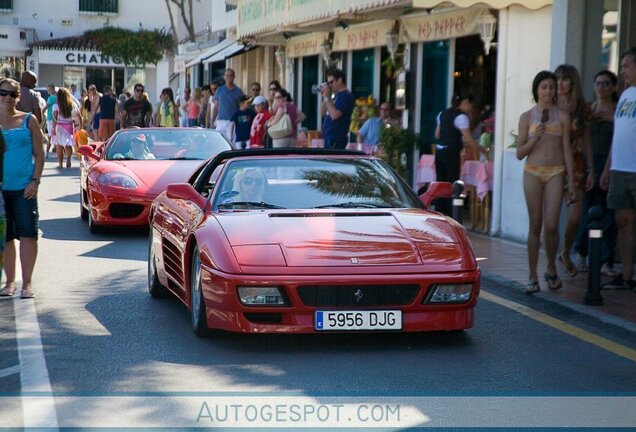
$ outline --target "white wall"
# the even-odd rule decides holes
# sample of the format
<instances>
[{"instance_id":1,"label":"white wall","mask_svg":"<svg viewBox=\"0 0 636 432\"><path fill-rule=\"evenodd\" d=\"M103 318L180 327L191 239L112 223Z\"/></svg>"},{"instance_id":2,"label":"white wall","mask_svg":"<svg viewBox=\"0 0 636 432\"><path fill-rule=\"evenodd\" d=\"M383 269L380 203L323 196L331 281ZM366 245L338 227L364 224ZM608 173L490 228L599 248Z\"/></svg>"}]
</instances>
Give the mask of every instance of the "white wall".
<instances>
[{"instance_id":1,"label":"white wall","mask_svg":"<svg viewBox=\"0 0 636 432\"><path fill-rule=\"evenodd\" d=\"M552 6L535 11L514 5L500 12L499 41L498 54L496 124L495 139L496 146L495 161L495 176L496 182L493 194L493 217L491 233L519 241L525 241L527 236L528 220L522 182L522 164L512 163L504 166L504 150L514 142L510 132L518 133L519 116L534 104L531 87L534 77L540 70L549 69L551 52Z\"/></svg>"},{"instance_id":2,"label":"white wall","mask_svg":"<svg viewBox=\"0 0 636 432\"><path fill-rule=\"evenodd\" d=\"M90 29L101 28L108 18L110 25L132 29L138 29L141 22L144 29L170 28L168 12L164 0L151 0L153 7L149 7L150 0L141 1L119 0L119 13L115 15L88 15L79 13L79 0L57 0L53 1L33 0L14 0L13 12L0 13L0 25L14 25L24 28L34 28L39 41L45 40L53 38L58 38L79 35ZM62 19L72 19L72 25L61 25Z\"/></svg>"},{"instance_id":3,"label":"white wall","mask_svg":"<svg viewBox=\"0 0 636 432\"><path fill-rule=\"evenodd\" d=\"M224 30L236 27L237 23L237 9L231 10L233 11L226 12L225 2L220 0L214 0L212 7L212 31Z\"/></svg>"}]
</instances>

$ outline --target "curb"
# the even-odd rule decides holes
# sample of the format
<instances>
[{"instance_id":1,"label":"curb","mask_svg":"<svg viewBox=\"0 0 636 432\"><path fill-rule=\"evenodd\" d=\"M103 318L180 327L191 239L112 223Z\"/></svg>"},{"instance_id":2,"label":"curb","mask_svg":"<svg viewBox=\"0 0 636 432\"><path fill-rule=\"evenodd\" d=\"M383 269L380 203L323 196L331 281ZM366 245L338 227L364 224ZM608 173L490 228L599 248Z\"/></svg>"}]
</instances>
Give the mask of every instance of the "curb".
<instances>
[{"instance_id":1,"label":"curb","mask_svg":"<svg viewBox=\"0 0 636 432\"><path fill-rule=\"evenodd\" d=\"M600 311L585 305L580 304L545 293L543 291L532 295L535 297L558 304L564 307L582 314L590 316L606 324L612 325L634 333L636 333L636 323L615 316L606 312ZM515 290L522 291L524 287L521 283L508 279L497 274L482 270L482 277Z\"/></svg>"}]
</instances>

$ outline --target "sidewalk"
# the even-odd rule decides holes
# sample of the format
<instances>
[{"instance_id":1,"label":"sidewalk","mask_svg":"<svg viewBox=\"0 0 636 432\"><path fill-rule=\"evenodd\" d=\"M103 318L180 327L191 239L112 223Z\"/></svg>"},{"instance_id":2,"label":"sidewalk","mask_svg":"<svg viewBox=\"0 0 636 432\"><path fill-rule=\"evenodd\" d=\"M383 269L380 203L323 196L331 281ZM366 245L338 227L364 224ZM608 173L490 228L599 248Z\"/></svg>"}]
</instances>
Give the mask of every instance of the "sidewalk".
<instances>
[{"instance_id":1,"label":"sidewalk","mask_svg":"<svg viewBox=\"0 0 636 432\"><path fill-rule=\"evenodd\" d=\"M600 290L604 305L598 306L585 305L583 301L587 290L587 272L578 274L574 279L568 276L563 265L557 261L558 273L563 282L563 288L555 291L547 289L545 281L540 280L541 292L533 295L539 296L547 300L554 301L576 310L596 317L604 321L615 323L631 329L636 329L636 294L630 290ZM469 231L475 254L482 271L482 275L510 285L512 289L522 290L526 285L528 278L527 254L525 245ZM540 256L539 265L539 274L543 276L546 266L546 259L542 249ZM602 276L601 283L607 282L610 278Z\"/></svg>"}]
</instances>

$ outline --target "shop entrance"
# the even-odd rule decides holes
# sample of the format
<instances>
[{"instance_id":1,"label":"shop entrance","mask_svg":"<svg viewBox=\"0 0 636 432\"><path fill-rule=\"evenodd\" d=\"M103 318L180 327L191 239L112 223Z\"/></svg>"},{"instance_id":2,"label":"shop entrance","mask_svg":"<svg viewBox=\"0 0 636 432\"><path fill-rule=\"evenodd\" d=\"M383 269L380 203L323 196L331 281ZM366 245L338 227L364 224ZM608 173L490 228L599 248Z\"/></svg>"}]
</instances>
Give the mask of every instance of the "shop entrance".
<instances>
[{"instance_id":1,"label":"shop entrance","mask_svg":"<svg viewBox=\"0 0 636 432\"><path fill-rule=\"evenodd\" d=\"M87 87L92 84L96 85L98 91L103 93L103 89L106 84L112 86L116 94L120 94L123 90L124 76L124 68L96 68L86 67L86 81Z\"/></svg>"}]
</instances>

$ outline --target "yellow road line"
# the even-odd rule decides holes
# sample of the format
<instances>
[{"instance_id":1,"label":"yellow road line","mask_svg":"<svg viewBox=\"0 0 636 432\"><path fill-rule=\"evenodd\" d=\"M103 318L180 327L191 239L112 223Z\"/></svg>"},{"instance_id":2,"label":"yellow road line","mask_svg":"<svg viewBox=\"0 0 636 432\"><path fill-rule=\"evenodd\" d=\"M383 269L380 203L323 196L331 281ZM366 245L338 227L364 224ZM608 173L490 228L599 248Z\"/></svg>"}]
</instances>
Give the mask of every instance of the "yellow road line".
<instances>
[{"instance_id":1,"label":"yellow road line","mask_svg":"<svg viewBox=\"0 0 636 432\"><path fill-rule=\"evenodd\" d=\"M534 320L538 321L558 330L599 347L629 360L636 362L636 350L630 348L597 335L535 310L517 303L510 301L486 291L480 290L480 298L493 302L513 310Z\"/></svg>"}]
</instances>

